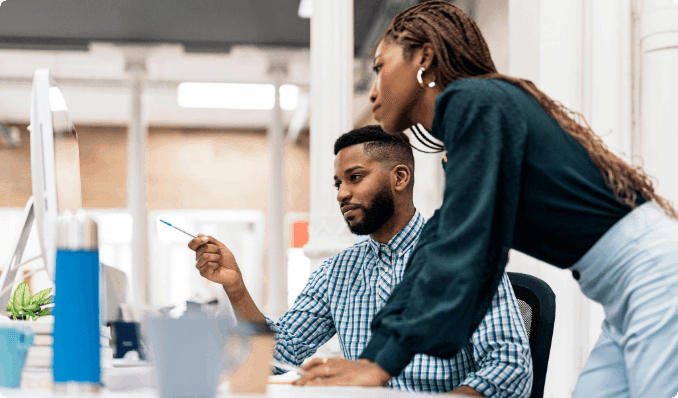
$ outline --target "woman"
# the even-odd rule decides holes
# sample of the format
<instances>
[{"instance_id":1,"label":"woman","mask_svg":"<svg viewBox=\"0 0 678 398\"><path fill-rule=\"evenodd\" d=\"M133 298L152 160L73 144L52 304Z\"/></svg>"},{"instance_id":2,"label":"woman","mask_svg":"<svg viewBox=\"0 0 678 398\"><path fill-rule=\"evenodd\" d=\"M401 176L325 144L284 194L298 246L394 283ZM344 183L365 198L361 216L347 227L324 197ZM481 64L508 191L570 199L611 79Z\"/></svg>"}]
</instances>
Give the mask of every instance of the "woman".
<instances>
[{"instance_id":1,"label":"woman","mask_svg":"<svg viewBox=\"0 0 678 398\"><path fill-rule=\"evenodd\" d=\"M376 49L374 66L377 77L371 96L375 116L387 132L394 133L421 124L444 144L447 154L444 203L427 224L411 257L403 279L373 322L371 339L359 361L317 359L305 367L308 371L298 384L340 384L383 385L402 370L417 352L447 358L453 356L468 339L484 315L506 265L509 249L513 248L562 268L570 269L585 295L603 305L606 313L602 334L577 384L575 396L672 396L678 393L678 215L668 202L656 194L650 181L641 169L629 165L610 152L580 117L539 91L531 82L498 74L482 35L473 21L449 2L431 0L415 6L396 16Z\"/></svg>"}]
</instances>

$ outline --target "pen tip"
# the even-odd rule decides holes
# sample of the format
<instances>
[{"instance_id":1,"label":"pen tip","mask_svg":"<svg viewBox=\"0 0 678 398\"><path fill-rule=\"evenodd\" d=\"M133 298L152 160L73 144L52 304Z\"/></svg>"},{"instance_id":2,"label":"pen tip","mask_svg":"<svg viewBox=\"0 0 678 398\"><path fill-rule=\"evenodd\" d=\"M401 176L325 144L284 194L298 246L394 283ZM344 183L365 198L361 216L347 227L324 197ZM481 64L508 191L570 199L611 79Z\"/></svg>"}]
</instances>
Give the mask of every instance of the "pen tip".
<instances>
[{"instance_id":1,"label":"pen tip","mask_svg":"<svg viewBox=\"0 0 678 398\"><path fill-rule=\"evenodd\" d=\"M164 223L171 226L172 225L167 222L163 220L158 220L161 221L163 223Z\"/></svg>"}]
</instances>

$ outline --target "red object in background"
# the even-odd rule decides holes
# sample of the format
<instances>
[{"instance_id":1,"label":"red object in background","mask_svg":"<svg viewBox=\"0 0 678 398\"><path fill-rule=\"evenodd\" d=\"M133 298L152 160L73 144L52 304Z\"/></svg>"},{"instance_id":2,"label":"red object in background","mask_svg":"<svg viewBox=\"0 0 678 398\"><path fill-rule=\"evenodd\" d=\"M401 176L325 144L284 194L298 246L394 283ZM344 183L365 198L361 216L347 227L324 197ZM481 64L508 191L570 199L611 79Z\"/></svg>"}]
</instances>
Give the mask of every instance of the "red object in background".
<instances>
[{"instance_id":1,"label":"red object in background","mask_svg":"<svg viewBox=\"0 0 678 398\"><path fill-rule=\"evenodd\" d=\"M293 225L293 248L301 248L308 242L309 238L308 229L309 223L307 220L302 222L295 222Z\"/></svg>"}]
</instances>

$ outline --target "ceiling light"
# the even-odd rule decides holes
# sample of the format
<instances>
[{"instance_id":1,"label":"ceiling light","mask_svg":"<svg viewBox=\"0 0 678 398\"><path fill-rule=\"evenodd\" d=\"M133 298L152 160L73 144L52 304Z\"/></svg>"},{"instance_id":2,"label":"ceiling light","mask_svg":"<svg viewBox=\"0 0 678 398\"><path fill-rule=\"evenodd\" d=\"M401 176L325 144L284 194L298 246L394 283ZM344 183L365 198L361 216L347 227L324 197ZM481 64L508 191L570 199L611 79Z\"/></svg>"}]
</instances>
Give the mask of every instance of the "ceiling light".
<instances>
[{"instance_id":1,"label":"ceiling light","mask_svg":"<svg viewBox=\"0 0 678 398\"><path fill-rule=\"evenodd\" d=\"M313 13L313 0L300 0L298 11L298 16L301 18L311 18Z\"/></svg>"}]
</instances>

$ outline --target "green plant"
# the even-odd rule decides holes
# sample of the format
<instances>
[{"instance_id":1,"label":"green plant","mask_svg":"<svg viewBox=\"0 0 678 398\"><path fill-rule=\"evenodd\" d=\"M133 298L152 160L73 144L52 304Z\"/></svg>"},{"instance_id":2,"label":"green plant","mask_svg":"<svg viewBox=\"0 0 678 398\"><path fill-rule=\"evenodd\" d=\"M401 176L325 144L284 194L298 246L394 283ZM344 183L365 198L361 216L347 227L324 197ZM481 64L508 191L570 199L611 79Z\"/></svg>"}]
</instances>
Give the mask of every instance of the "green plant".
<instances>
[{"instance_id":1,"label":"green plant","mask_svg":"<svg viewBox=\"0 0 678 398\"><path fill-rule=\"evenodd\" d=\"M7 306L7 312L11 313L14 319L21 320L35 320L40 317L52 314L52 308L41 308L44 306L53 303L54 296L50 295L52 288L44 289L31 297L27 283L24 280L16 289L13 295L9 300Z\"/></svg>"}]
</instances>

